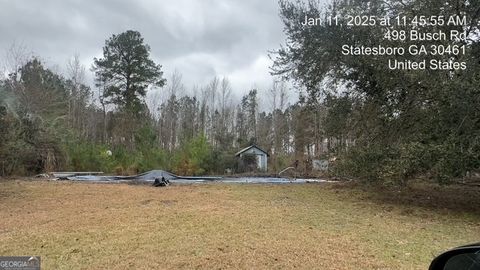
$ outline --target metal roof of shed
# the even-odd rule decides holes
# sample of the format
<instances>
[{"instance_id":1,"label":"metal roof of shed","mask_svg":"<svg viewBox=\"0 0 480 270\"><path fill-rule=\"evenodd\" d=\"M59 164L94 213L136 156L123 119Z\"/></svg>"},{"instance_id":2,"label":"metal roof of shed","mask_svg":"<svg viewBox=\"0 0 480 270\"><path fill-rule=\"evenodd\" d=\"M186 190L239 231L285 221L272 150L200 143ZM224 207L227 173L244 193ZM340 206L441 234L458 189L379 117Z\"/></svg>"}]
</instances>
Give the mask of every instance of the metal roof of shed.
<instances>
[{"instance_id":1,"label":"metal roof of shed","mask_svg":"<svg viewBox=\"0 0 480 270\"><path fill-rule=\"evenodd\" d=\"M251 145L241 150L234 155L238 156L243 153L251 149L251 148L255 148L264 153L268 156L270 155L267 152L256 145L254 144L255 145Z\"/></svg>"}]
</instances>

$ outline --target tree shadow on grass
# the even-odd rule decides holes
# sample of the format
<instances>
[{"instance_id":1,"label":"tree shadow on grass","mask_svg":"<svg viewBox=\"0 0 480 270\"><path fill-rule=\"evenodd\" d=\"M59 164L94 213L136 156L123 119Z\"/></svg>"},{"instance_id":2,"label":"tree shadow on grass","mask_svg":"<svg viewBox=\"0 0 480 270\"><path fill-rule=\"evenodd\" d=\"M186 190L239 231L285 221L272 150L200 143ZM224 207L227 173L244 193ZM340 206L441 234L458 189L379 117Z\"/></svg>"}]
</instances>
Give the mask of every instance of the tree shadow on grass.
<instances>
[{"instance_id":1,"label":"tree shadow on grass","mask_svg":"<svg viewBox=\"0 0 480 270\"><path fill-rule=\"evenodd\" d=\"M444 212L444 211L458 213L470 213L480 216L480 187L476 186L460 185L457 184L441 186L437 184L429 183L412 183L406 188L378 186L368 186L357 183L346 183L333 186L334 189L361 190L363 199L372 201L380 205L385 206L418 207Z\"/></svg>"}]
</instances>

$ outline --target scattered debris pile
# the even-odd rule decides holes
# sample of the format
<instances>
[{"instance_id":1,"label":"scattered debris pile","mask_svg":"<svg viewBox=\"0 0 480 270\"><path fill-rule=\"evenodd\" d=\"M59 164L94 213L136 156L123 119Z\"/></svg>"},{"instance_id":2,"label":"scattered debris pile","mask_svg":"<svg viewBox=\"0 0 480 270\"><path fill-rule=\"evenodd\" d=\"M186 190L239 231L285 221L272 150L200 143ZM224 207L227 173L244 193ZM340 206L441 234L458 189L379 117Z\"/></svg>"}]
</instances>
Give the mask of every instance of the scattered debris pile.
<instances>
[{"instance_id":1,"label":"scattered debris pile","mask_svg":"<svg viewBox=\"0 0 480 270\"><path fill-rule=\"evenodd\" d=\"M153 185L155 187L161 187L170 185L170 181L166 179L163 176L161 179L157 178L155 178Z\"/></svg>"}]
</instances>

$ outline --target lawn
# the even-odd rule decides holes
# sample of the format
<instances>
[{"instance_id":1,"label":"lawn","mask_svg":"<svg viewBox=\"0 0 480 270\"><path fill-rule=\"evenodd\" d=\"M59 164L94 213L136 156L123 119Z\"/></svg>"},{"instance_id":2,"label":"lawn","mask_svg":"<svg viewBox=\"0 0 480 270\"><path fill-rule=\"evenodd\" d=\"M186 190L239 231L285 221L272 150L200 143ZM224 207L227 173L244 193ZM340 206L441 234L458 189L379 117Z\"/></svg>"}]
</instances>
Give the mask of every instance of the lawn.
<instances>
[{"instance_id":1,"label":"lawn","mask_svg":"<svg viewBox=\"0 0 480 270\"><path fill-rule=\"evenodd\" d=\"M95 184L43 181L2 180L0 184L0 255L41 255L43 269L262 269L426 269L434 256L451 247L480 240L480 215L476 197L462 209L462 202L467 196L458 196L460 205L442 199L442 190L425 197L414 193L376 190L370 191L359 187L333 184L277 185L216 184L173 186L161 188L139 185L115 184Z\"/></svg>"}]
</instances>

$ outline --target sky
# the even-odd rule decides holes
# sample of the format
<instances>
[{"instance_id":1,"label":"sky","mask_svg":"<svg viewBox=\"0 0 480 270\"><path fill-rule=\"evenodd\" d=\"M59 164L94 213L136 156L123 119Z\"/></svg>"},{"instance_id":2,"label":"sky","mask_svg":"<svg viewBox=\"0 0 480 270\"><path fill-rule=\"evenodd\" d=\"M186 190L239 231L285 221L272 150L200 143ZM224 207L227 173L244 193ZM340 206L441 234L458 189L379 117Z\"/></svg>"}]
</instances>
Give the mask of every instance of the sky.
<instances>
[{"instance_id":1,"label":"sky","mask_svg":"<svg viewBox=\"0 0 480 270\"><path fill-rule=\"evenodd\" d=\"M207 84L214 76L229 77L235 96L241 96L254 87L258 88L260 92L265 91L271 86L273 79L268 70L272 63L267 52L277 49L284 42L283 25L279 17L278 0L137 0L133 1L119 0L0 0L0 58L13 43L23 45L46 62L46 66L54 66L62 72L65 68L68 59L77 54L87 69L87 81L91 83L93 75L89 70L95 57L102 57L102 48L107 38L127 30L138 30L151 48L151 55L155 62L162 65L167 79L176 70L182 74L184 84L189 89L196 85L201 86Z\"/></svg>"}]
</instances>

